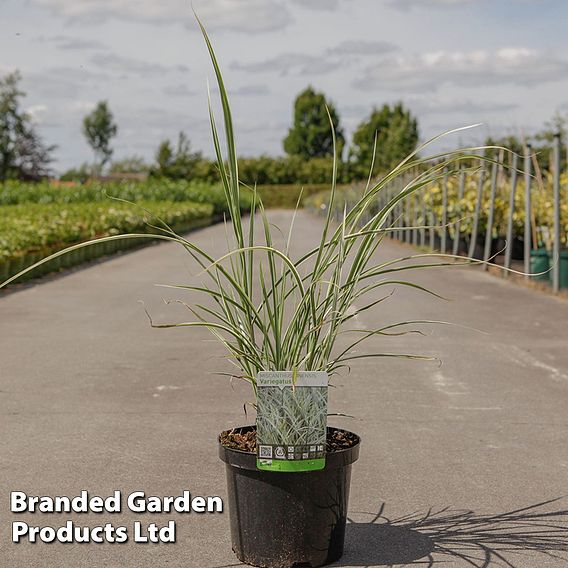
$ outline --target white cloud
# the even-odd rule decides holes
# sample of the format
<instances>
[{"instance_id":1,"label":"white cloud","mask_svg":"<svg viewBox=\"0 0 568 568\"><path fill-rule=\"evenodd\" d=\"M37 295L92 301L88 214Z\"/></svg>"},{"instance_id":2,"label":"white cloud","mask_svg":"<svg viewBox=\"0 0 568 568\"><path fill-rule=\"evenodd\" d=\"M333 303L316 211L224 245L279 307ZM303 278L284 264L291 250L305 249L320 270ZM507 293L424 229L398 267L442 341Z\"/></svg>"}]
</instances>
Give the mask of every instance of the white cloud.
<instances>
[{"instance_id":1,"label":"white cloud","mask_svg":"<svg viewBox=\"0 0 568 568\"><path fill-rule=\"evenodd\" d=\"M93 23L113 18L143 21L159 24L193 21L192 4L187 0L169 0L161 2L156 0L31 0L35 5L50 9L61 16L82 22ZM284 3L279 0L194 0L193 5L200 17L209 29L223 29L251 33L263 32L282 28L291 23L292 18Z\"/></svg>"},{"instance_id":2,"label":"white cloud","mask_svg":"<svg viewBox=\"0 0 568 568\"><path fill-rule=\"evenodd\" d=\"M386 89L400 91L410 91L435 90L444 85L451 84L464 87L484 87L503 84L513 84L529 86L568 78L568 60L554 55L526 48L505 48L492 52L481 50L466 52L439 51L410 56L387 57L367 68L362 76L354 82L354 86L364 90Z\"/></svg>"}]
</instances>

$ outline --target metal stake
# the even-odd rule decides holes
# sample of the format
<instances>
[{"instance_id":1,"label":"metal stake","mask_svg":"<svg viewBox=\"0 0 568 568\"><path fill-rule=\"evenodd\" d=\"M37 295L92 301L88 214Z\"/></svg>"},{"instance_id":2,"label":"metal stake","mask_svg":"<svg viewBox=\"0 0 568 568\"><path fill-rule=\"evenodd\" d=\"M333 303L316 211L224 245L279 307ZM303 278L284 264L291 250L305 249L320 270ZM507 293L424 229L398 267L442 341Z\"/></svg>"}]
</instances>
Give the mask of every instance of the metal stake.
<instances>
[{"instance_id":1,"label":"metal stake","mask_svg":"<svg viewBox=\"0 0 568 568\"><path fill-rule=\"evenodd\" d=\"M446 254L447 244L447 212L448 190L448 176L447 172L443 180L442 189L442 218L441 241L441 250L442 254Z\"/></svg>"},{"instance_id":2,"label":"metal stake","mask_svg":"<svg viewBox=\"0 0 568 568\"><path fill-rule=\"evenodd\" d=\"M416 228L418 221L418 206L416 194L412 194L412 227L413 225L412 234L412 245L417 247L418 243L418 231Z\"/></svg>"},{"instance_id":3,"label":"metal stake","mask_svg":"<svg viewBox=\"0 0 568 568\"><path fill-rule=\"evenodd\" d=\"M554 210L553 233L554 231L553 252L553 269L552 273L553 285L553 292L558 293L560 286L560 248L561 244L560 239L560 155L561 151L560 138L560 132L554 135L554 179L553 188Z\"/></svg>"},{"instance_id":4,"label":"metal stake","mask_svg":"<svg viewBox=\"0 0 568 568\"><path fill-rule=\"evenodd\" d=\"M513 154L512 163L512 173L510 194L509 201L508 221L506 238L507 246L505 253L505 268L509 269L511 266L511 261L513 238L513 222L515 203L515 199L518 176L517 172L518 158L517 154ZM504 274L508 277L508 272Z\"/></svg>"},{"instance_id":5,"label":"metal stake","mask_svg":"<svg viewBox=\"0 0 568 568\"><path fill-rule=\"evenodd\" d=\"M405 207L404 222L405 220L404 241L406 243L411 243L411 231L408 229L411 225L411 212L410 208L411 204L408 195L404 200Z\"/></svg>"},{"instance_id":6,"label":"metal stake","mask_svg":"<svg viewBox=\"0 0 568 568\"><path fill-rule=\"evenodd\" d=\"M492 166L492 170L490 190L490 199L487 223L486 236L484 246L484 253L483 260L487 263L491 255L492 242L495 201L495 197L498 171L498 157L495 155L495 161ZM488 264L484 264L484 270L488 270Z\"/></svg>"},{"instance_id":7,"label":"metal stake","mask_svg":"<svg viewBox=\"0 0 568 568\"><path fill-rule=\"evenodd\" d=\"M471 259L474 256L477 238L479 218L482 198L483 194L483 187L485 175L485 170L480 170L478 183L477 198L475 208L472 232L470 240L468 255Z\"/></svg>"},{"instance_id":8,"label":"metal stake","mask_svg":"<svg viewBox=\"0 0 568 568\"><path fill-rule=\"evenodd\" d=\"M459 214L455 224L455 229L452 254L455 256L459 253L460 233L460 220L459 216L462 214L461 207L462 206L458 206L458 210ZM465 173L461 167L460 172L458 192L458 201L460 204L463 199L465 191L465 183L466 177Z\"/></svg>"},{"instance_id":9,"label":"metal stake","mask_svg":"<svg viewBox=\"0 0 568 568\"><path fill-rule=\"evenodd\" d=\"M532 148L530 144L527 144L524 162L525 176L525 212L524 235L524 265L525 279L529 279L531 270L530 269L531 243L531 162L531 154Z\"/></svg>"},{"instance_id":10,"label":"metal stake","mask_svg":"<svg viewBox=\"0 0 568 568\"><path fill-rule=\"evenodd\" d=\"M426 212L426 204L424 198L422 201L422 205L421 224L422 226L420 230L420 245L421 247L425 247L426 239L426 231L425 227L428 223L426 217L427 217Z\"/></svg>"}]
</instances>

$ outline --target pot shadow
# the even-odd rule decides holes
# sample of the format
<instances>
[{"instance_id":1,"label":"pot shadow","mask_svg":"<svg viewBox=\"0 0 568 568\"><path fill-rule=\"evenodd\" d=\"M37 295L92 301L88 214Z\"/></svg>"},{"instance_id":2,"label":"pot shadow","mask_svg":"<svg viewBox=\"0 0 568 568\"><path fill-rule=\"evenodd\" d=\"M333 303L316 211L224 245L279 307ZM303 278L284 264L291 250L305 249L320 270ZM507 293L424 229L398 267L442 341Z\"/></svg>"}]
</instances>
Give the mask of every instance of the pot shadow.
<instances>
[{"instance_id":1,"label":"pot shadow","mask_svg":"<svg viewBox=\"0 0 568 568\"><path fill-rule=\"evenodd\" d=\"M568 509L549 510L551 505L560 499L553 499L515 510L496 514L481 515L469 510L453 510L446 508L394 518L385 517L385 504L381 505L377 513L359 513L358 518L364 519L358 523L350 517L346 530L345 551L343 558L330 566L391 567L403 565L422 565L428 567L450 562L460 565L481 568L498 565L513 568L520 566L512 556L534 553L546 555L568 566Z\"/></svg>"},{"instance_id":2,"label":"pot shadow","mask_svg":"<svg viewBox=\"0 0 568 568\"><path fill-rule=\"evenodd\" d=\"M550 508L563 498L557 498L503 513L491 514L477 514L473 511L445 508L393 518L386 516L384 502L375 513L360 512L349 518L345 536L345 551L341 559L329 566L336 567L362 567L366 568L407 566L414 565L429 568L444 564L474 568L488 568L492 566L501 566L507 568L520 568L525 565L526 558L520 559L525 554L542 554L557 561L556 566L568 566L568 509ZM227 568L247 565L236 562L214 568Z\"/></svg>"},{"instance_id":3,"label":"pot shadow","mask_svg":"<svg viewBox=\"0 0 568 568\"><path fill-rule=\"evenodd\" d=\"M410 528L402 526L395 526L384 523L351 523L347 525L346 530L345 552L341 560L331 566L389 566L403 564L410 564L418 560L429 557L435 549L434 541L430 537Z\"/></svg>"}]
</instances>

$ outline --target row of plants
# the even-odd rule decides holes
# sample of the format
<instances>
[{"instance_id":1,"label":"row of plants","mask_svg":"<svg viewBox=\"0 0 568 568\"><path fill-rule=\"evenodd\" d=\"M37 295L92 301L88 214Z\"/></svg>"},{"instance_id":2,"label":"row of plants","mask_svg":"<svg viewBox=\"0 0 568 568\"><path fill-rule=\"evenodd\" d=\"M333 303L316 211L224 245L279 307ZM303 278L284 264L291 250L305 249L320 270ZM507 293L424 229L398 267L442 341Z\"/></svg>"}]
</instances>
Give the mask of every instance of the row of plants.
<instances>
[{"instance_id":1,"label":"row of plants","mask_svg":"<svg viewBox=\"0 0 568 568\"><path fill-rule=\"evenodd\" d=\"M404 211L398 223L404 225L421 224L429 224L432 215L439 225L444 215L443 184L447 182L447 219L450 224L449 231L453 235L455 221L460 220L460 234L465 235L472 235L476 207L478 198L479 173L471 173L466 176L463 197L459 199L460 181L458 176L449 176L446 181L436 182L410 198L404 205ZM552 249L552 228L554 223L553 186L552 173L542 177L541 183L531 182L531 220L538 247ZM493 237L506 236L507 230L511 184L510 178L502 176L496 189L493 213ZM525 206L525 185L521 175L516 187L513 217L513 238L523 239L526 213ZM478 235L485 235L491 205L490 200L490 176L486 175L484 180L478 222ZM344 207L356 202L364 189L339 188L336 204L336 215L342 214ZM564 199L561 203L561 239L564 247L568 246L568 202ZM320 192L308 198L305 203L312 209L324 209L329 197L328 192ZM561 187L568 187L568 173L561 176ZM377 198L375 209L380 208L381 200ZM424 211L428 217L423 219Z\"/></svg>"},{"instance_id":2,"label":"row of plants","mask_svg":"<svg viewBox=\"0 0 568 568\"><path fill-rule=\"evenodd\" d=\"M157 179L151 178L146 181L94 182L81 185L71 185L55 184L47 182L33 183L11 180L0 186L0 205L11 205L27 203L47 204L56 203L64 204L75 203L103 202L108 201L109 196L137 203L142 200L159 201L209 203L213 205L215 214L227 213L226 200L220 183L214 184L192 181L174 180L166 178ZM330 184L291 184L269 185L261 183L256 187L266 208L295 208L300 198L300 204L309 196L328 188ZM242 191L240 206L243 212L248 211L251 205L251 191Z\"/></svg>"},{"instance_id":3,"label":"row of plants","mask_svg":"<svg viewBox=\"0 0 568 568\"><path fill-rule=\"evenodd\" d=\"M228 214L228 205L221 185L165 179L144 181L96 182L79 185L65 185L46 182L34 183L11 180L0 186L0 274L7 277L49 253L92 238L126 232L145 232L152 230L147 224L152 218L143 212L144 208L180 230L188 228L195 220L206 220ZM257 187L266 207L293 208L306 197L322 190L325 186L282 185ZM60 267L57 262L46 267L41 274L80 263L92 258L141 244L137 241L122 240L76 253L70 263L66 259ZM244 215L251 209L252 191L245 189L241 192L239 208ZM40 272L34 271L33 276L39 276ZM110 197L129 202L118 201Z\"/></svg>"},{"instance_id":4,"label":"row of plants","mask_svg":"<svg viewBox=\"0 0 568 568\"><path fill-rule=\"evenodd\" d=\"M27 203L0 207L0 265L21 259L26 255L38 253L41 257L70 245L97 237L129 233L154 232L152 225L157 224L158 217L176 230L188 229L195 221L210 221L214 213L214 205L202 203L165 201L159 202L139 201L138 207L131 204L107 200L107 202L69 203L64 206L57 203L44 204L40 203Z\"/></svg>"},{"instance_id":5,"label":"row of plants","mask_svg":"<svg viewBox=\"0 0 568 568\"><path fill-rule=\"evenodd\" d=\"M137 203L141 201L193 202L213 205L215 215L226 212L226 203L221 186L204 183L177 181L165 179L142 182L131 181L111 182L94 182L82 185L69 185L53 184L48 182L36 183L30 183L13 180L6 182L0 189L0 205L12 205L28 203L49 204L57 203L62 204L102 202L109 202L109 196ZM243 208L248 206L245 200Z\"/></svg>"},{"instance_id":6,"label":"row of plants","mask_svg":"<svg viewBox=\"0 0 568 568\"><path fill-rule=\"evenodd\" d=\"M535 235L538 247L552 248L552 228L554 224L553 189L552 173L542 178L542 183L531 182L531 221L535 229ZM461 218L460 230L463 234L470 235L473 229L475 207L477 202L478 176L468 176L466 180L463 199L458 198L459 180L454 177L447 180L448 200L447 214L449 223ZM496 189L493 213L493 237L505 236L507 232L511 186L510 179L501 179ZM524 179L518 179L515 195L513 217L513 238L523 238L526 214L525 199L525 186ZM443 216L443 188L441 182L428 189L423 196L428 210L433 212L438 220ZM489 212L491 208L490 197L490 176L486 176L482 193L478 230L485 234ZM561 204L561 238L563 246L567 246L568 230L568 204L565 199ZM568 175L564 173L561 177L561 187L567 187Z\"/></svg>"}]
</instances>

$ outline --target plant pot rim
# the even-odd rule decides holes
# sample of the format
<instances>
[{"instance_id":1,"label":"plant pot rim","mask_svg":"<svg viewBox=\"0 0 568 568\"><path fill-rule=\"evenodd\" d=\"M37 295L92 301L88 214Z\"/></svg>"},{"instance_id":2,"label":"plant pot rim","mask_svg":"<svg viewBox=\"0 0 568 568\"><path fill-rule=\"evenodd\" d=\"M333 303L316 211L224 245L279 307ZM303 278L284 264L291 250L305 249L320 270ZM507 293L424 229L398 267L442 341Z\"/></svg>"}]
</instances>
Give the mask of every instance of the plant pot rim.
<instances>
[{"instance_id":1,"label":"plant pot rim","mask_svg":"<svg viewBox=\"0 0 568 568\"><path fill-rule=\"evenodd\" d=\"M326 453L326 463L325 467L322 471L341 468L349 465L358 460L361 440L358 435L348 430L331 426L326 429L344 432L356 437L356 442L351 447L333 452ZM242 469L258 471L256 463L257 456L256 453L248 452L223 446L220 439L222 435L219 435L218 440L219 457L224 462L230 466ZM238 430L242 432L252 430L257 427L253 425L232 428L223 432L228 432ZM317 471L311 472L300 472L288 473L290 475L304 475L317 473ZM270 474L286 475L287 473L266 471L265 473Z\"/></svg>"}]
</instances>

